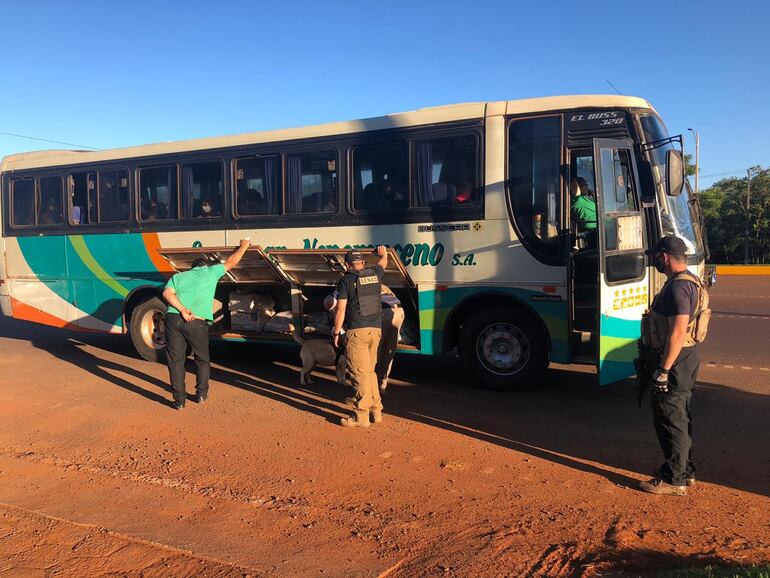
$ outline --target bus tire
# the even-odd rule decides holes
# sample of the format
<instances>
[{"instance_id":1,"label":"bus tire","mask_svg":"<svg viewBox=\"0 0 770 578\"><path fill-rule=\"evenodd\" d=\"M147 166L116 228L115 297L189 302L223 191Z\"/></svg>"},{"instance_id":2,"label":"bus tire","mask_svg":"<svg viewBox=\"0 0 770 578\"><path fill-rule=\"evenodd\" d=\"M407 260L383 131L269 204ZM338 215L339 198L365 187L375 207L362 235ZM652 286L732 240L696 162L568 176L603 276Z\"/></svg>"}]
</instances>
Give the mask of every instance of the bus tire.
<instances>
[{"instance_id":1,"label":"bus tire","mask_svg":"<svg viewBox=\"0 0 770 578\"><path fill-rule=\"evenodd\" d=\"M152 297L138 304L132 311L129 329L132 342L137 352L143 359L153 362L160 362L164 361L165 341L165 330L163 321L165 316L166 305L159 297Z\"/></svg>"},{"instance_id":2,"label":"bus tire","mask_svg":"<svg viewBox=\"0 0 770 578\"><path fill-rule=\"evenodd\" d=\"M530 316L515 308L497 306L472 315L465 319L460 330L458 345L461 363L467 374L474 384L487 389L510 391L524 389L538 384L548 364L546 340L541 329Z\"/></svg>"}]
</instances>

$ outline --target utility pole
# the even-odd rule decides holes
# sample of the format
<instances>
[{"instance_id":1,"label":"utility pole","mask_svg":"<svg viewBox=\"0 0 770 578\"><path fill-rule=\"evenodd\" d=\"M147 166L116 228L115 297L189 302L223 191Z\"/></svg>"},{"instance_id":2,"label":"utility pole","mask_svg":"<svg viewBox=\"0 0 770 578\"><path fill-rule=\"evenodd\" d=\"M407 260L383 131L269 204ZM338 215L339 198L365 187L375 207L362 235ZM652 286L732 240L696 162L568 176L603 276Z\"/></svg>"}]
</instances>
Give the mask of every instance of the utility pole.
<instances>
[{"instance_id":1,"label":"utility pole","mask_svg":"<svg viewBox=\"0 0 770 578\"><path fill-rule=\"evenodd\" d=\"M751 170L750 167L747 171L747 194L746 213L745 236L745 241L744 264L749 264L749 258L750 250L749 252L750 234L750 212L751 190Z\"/></svg>"},{"instance_id":2,"label":"utility pole","mask_svg":"<svg viewBox=\"0 0 770 578\"><path fill-rule=\"evenodd\" d=\"M695 131L691 128L687 129L692 132L695 139L695 196L697 197L699 190L699 152L700 140L699 131Z\"/></svg>"}]
</instances>

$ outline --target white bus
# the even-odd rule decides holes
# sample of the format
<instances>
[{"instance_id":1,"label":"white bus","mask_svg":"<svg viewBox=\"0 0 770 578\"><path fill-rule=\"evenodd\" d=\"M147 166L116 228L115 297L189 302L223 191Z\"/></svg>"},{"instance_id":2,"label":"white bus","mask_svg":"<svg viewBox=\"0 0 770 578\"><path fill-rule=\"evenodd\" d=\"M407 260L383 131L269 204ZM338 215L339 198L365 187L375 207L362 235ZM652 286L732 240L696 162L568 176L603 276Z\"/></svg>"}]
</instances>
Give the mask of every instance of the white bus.
<instances>
[{"instance_id":1,"label":"white bus","mask_svg":"<svg viewBox=\"0 0 770 578\"><path fill-rule=\"evenodd\" d=\"M15 154L2 159L0 301L4 315L54 326L130 334L140 356L156 360L163 348L161 286L175 268L184 268L196 253L220 254L247 234L257 246L237 272L222 281L217 297L223 308L211 335L227 339L259 340L285 337L236 324L227 308L233 294L245 290L271 294L275 311L290 310L294 318L319 313L320 298L339 275L341 252L385 243L399 258L388 279L406 307L408 329L401 348L430 356L456 352L476 383L500 389L531 383L551 362L595 364L601 384L632 375L640 319L658 282L643 252L663 234L676 234L687 243L691 268L703 276L704 252L697 202L684 184L680 137L669 137L659 116L647 101L634 97L596 95L556 97L450 105L349 122L91 152L62 150ZM577 218L577 189L590 216Z\"/></svg>"}]
</instances>

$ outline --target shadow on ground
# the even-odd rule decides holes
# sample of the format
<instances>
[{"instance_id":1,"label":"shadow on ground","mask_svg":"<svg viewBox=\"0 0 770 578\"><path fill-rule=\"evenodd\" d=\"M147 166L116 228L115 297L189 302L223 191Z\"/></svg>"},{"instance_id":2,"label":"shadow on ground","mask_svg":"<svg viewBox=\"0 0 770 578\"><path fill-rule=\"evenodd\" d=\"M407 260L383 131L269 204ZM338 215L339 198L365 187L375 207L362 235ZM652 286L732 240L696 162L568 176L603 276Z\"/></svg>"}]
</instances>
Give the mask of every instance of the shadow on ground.
<instances>
[{"instance_id":1,"label":"shadow on ground","mask_svg":"<svg viewBox=\"0 0 770 578\"><path fill-rule=\"evenodd\" d=\"M384 399L386 413L530 455L581 471L600 475L617 484L633 487L661 461L648 405L638 409L630 381L603 387L597 386L591 373L566 369L549 369L542 383L524 392L509 393L478 390L461 373L454 359L404 355L397 358L393 375L395 380ZM695 450L694 455L699 480L763 495L770 495L768 479L770 439L764 434L770 409L770 396L747 392L724 384L700 381L693 402ZM298 352L295 346L216 343L212 345L212 380L274 400L333 422L347 413L343 400L351 392L337 385L330 369L319 369L314 386L298 386ZM168 404L170 397L166 383L146 374L147 362L137 359L127 337L62 331L3 318L0 322L0 337L28 340L41 349L92 374L154 402ZM129 374L147 385L139 387L107 370ZM106 360L94 353L92 347L119 355L119 360ZM639 477L631 478L615 470L635 471Z\"/></svg>"}]
</instances>

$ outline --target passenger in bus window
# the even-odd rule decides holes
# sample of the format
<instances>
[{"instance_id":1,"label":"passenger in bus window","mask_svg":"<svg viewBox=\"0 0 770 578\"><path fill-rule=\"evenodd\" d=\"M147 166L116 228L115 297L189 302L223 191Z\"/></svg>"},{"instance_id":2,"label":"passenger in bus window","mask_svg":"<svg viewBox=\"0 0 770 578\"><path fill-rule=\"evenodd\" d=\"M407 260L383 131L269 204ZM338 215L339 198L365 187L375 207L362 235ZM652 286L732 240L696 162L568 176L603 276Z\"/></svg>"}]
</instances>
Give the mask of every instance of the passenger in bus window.
<instances>
[{"instance_id":1,"label":"passenger in bus window","mask_svg":"<svg viewBox=\"0 0 770 578\"><path fill-rule=\"evenodd\" d=\"M382 183L381 192L379 196L379 207L383 210L391 210L397 208L402 208L406 206L406 199L402 191L402 189L398 183L387 180Z\"/></svg>"},{"instance_id":2,"label":"passenger in bus window","mask_svg":"<svg viewBox=\"0 0 770 578\"><path fill-rule=\"evenodd\" d=\"M248 215L252 215L267 214L267 202L263 195L257 189L249 188L246 191L244 196L239 201L239 214Z\"/></svg>"},{"instance_id":3,"label":"passenger in bus window","mask_svg":"<svg viewBox=\"0 0 770 578\"><path fill-rule=\"evenodd\" d=\"M45 209L40 213L39 220L39 224L46 225L61 223L61 212L57 205L56 199L51 198L45 206Z\"/></svg>"},{"instance_id":4,"label":"passenger in bus window","mask_svg":"<svg viewBox=\"0 0 770 578\"><path fill-rule=\"evenodd\" d=\"M201 201L200 212L197 216L200 217L208 217L213 216L213 207L211 202L208 198Z\"/></svg>"},{"instance_id":5,"label":"passenger in bus window","mask_svg":"<svg viewBox=\"0 0 770 578\"><path fill-rule=\"evenodd\" d=\"M149 221L158 220L160 217L160 210L158 204L156 200L150 200L147 204L143 217L144 221Z\"/></svg>"},{"instance_id":6,"label":"passenger in bus window","mask_svg":"<svg viewBox=\"0 0 770 578\"><path fill-rule=\"evenodd\" d=\"M74 225L78 225L82 223L82 218L83 212L81 207L77 205L73 205L72 208L70 220L70 224Z\"/></svg>"}]
</instances>

